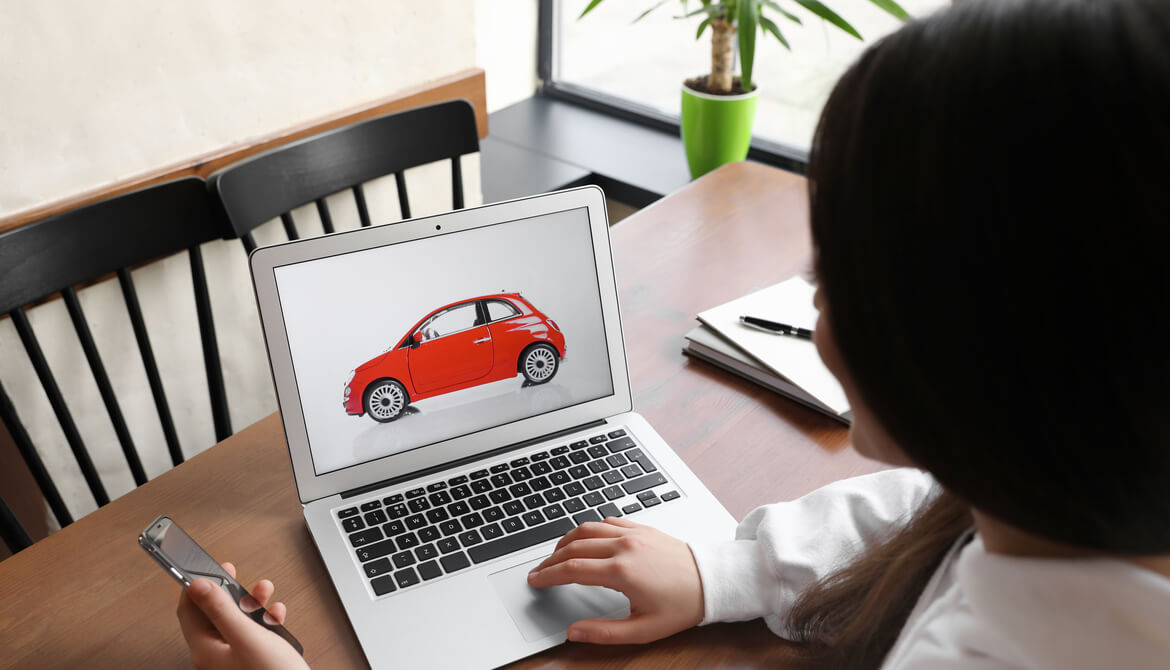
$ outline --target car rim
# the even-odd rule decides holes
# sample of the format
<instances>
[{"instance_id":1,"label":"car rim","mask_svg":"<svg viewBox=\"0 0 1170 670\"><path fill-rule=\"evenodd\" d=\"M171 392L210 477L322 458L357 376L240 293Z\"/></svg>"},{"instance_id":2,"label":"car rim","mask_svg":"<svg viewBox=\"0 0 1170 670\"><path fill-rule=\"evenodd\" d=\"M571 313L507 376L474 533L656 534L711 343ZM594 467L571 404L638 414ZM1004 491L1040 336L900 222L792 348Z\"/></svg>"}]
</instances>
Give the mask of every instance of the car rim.
<instances>
[{"instance_id":1,"label":"car rim","mask_svg":"<svg viewBox=\"0 0 1170 670\"><path fill-rule=\"evenodd\" d=\"M395 384L387 384L372 390L370 397L370 412L379 418L386 419L394 417L401 411L404 404L404 398L401 389Z\"/></svg>"},{"instance_id":2,"label":"car rim","mask_svg":"<svg viewBox=\"0 0 1170 670\"><path fill-rule=\"evenodd\" d=\"M534 381L544 381L551 377L555 370L555 354L545 347L539 347L532 350L525 359L525 372L528 377Z\"/></svg>"}]
</instances>

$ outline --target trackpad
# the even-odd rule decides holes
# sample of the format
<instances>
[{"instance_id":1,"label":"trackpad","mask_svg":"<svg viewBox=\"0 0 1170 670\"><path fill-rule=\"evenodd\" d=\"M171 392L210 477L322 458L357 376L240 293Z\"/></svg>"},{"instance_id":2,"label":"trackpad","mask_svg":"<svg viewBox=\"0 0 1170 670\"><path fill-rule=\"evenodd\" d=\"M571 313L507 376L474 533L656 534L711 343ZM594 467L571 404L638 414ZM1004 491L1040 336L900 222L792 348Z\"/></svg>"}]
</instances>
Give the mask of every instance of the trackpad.
<instances>
[{"instance_id":1,"label":"trackpad","mask_svg":"<svg viewBox=\"0 0 1170 670\"><path fill-rule=\"evenodd\" d=\"M612 590L594 586L568 585L537 589L527 585L527 573L544 559L538 559L533 561L491 574L490 579L496 591L524 638L529 642L567 631L568 626L577 620L595 618L620 618L629 615L629 602L625 596Z\"/></svg>"}]
</instances>

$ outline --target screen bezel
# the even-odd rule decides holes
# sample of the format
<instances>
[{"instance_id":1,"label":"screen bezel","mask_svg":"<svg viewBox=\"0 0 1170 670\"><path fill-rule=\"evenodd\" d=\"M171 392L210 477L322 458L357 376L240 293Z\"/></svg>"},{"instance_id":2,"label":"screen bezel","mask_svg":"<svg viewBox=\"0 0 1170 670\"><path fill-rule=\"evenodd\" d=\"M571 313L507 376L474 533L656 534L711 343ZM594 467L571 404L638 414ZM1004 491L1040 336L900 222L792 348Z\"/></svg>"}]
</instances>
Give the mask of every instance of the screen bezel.
<instances>
[{"instance_id":1,"label":"screen bezel","mask_svg":"<svg viewBox=\"0 0 1170 670\"><path fill-rule=\"evenodd\" d=\"M439 466L572 427L632 410L632 403L603 192L595 186L584 187L452 212L259 248L250 255L250 263L263 331L299 499L304 503ZM276 283L275 268L312 259L465 231L485 226L582 208L586 209L592 242L613 390L612 395L384 457L318 475L314 469Z\"/></svg>"}]
</instances>

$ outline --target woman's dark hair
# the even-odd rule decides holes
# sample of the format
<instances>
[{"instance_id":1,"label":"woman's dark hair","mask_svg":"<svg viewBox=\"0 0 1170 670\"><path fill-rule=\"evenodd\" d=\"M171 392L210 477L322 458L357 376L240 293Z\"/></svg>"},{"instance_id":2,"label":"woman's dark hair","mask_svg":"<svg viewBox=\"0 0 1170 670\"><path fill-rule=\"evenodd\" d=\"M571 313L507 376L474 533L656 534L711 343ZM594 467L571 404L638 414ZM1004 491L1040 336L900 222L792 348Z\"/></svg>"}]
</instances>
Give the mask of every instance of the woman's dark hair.
<instances>
[{"instance_id":1,"label":"woman's dark hair","mask_svg":"<svg viewBox=\"0 0 1170 670\"><path fill-rule=\"evenodd\" d=\"M848 667L878 666L931 571L967 522L964 503L1020 529L1065 544L1117 554L1170 553L1170 4L1162 0L966 0L875 43L841 79L821 115L809 164L812 230L819 278L837 347L862 397L904 452L950 492L851 568L807 592L791 623L804 639L867 652L853 655ZM878 650L860 633L841 632L859 617L873 634L875 614L886 629ZM886 592L874 588L866 563L904 573Z\"/></svg>"}]
</instances>

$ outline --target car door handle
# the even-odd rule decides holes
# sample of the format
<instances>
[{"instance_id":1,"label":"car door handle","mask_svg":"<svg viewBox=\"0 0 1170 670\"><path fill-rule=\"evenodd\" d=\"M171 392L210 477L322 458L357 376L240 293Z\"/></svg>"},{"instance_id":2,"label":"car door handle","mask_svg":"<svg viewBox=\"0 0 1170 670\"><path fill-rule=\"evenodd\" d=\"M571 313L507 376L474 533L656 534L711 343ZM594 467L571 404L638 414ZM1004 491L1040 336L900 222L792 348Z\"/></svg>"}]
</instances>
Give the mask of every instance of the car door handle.
<instances>
[{"instance_id":1,"label":"car door handle","mask_svg":"<svg viewBox=\"0 0 1170 670\"><path fill-rule=\"evenodd\" d=\"M477 344L490 341L492 339L489 337L485 337L473 341L474 344Z\"/></svg>"}]
</instances>

